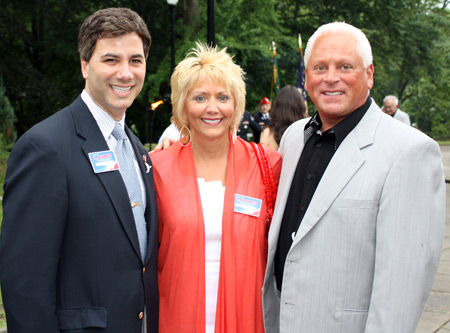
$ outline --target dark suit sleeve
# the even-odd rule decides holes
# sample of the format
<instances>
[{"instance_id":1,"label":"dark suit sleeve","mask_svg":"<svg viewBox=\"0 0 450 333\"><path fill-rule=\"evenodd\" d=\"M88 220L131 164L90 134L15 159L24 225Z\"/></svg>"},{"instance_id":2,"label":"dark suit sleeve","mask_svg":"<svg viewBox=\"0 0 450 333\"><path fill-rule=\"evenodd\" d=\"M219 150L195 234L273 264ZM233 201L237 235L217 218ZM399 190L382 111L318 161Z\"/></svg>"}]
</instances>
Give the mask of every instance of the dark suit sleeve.
<instances>
[{"instance_id":1,"label":"dark suit sleeve","mask_svg":"<svg viewBox=\"0 0 450 333\"><path fill-rule=\"evenodd\" d=\"M4 304L9 332L59 332L56 314L56 281L58 264L63 237L67 210L67 185L64 167L60 155L56 150L53 143L38 135L27 133L16 144L9 158L4 188L2 229L0 247L0 279Z\"/></svg>"},{"instance_id":2,"label":"dark suit sleeve","mask_svg":"<svg viewBox=\"0 0 450 333\"><path fill-rule=\"evenodd\" d=\"M255 121L253 117L250 117L250 121L249 124L255 136L255 133L258 133L260 136L260 134L262 130L261 126Z\"/></svg>"},{"instance_id":3,"label":"dark suit sleeve","mask_svg":"<svg viewBox=\"0 0 450 333\"><path fill-rule=\"evenodd\" d=\"M259 143L260 141L260 137L262 129L263 129L261 125L258 124L263 121L261 117L263 117L262 116L259 112L254 115L253 116L255 122L260 128L260 130L256 132L254 132L254 141L255 143Z\"/></svg>"}]
</instances>

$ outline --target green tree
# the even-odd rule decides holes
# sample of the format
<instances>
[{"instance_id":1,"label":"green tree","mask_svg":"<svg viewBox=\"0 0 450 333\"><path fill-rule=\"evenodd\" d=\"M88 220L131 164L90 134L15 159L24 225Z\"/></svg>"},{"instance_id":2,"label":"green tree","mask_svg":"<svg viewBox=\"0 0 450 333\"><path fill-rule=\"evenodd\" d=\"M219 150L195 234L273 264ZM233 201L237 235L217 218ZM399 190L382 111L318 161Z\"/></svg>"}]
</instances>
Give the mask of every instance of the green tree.
<instances>
[{"instance_id":1,"label":"green tree","mask_svg":"<svg viewBox=\"0 0 450 333\"><path fill-rule=\"evenodd\" d=\"M16 137L16 133L14 125L16 119L15 115L14 110L11 105L8 98L5 94L6 90L3 84L3 80L0 78L0 141L0 145L4 145L8 146L15 142Z\"/></svg>"},{"instance_id":2,"label":"green tree","mask_svg":"<svg viewBox=\"0 0 450 333\"><path fill-rule=\"evenodd\" d=\"M450 101L448 97L450 90L450 83L448 79L450 76L450 38L446 32L450 29L449 12L436 8L429 14L432 15L435 23L435 28L440 32L439 37L434 43L431 49L431 56L433 68L429 71L425 70L420 74L420 79L416 82L408 87L405 92L405 109L410 110L417 127L423 131L435 137L450 138Z\"/></svg>"},{"instance_id":3,"label":"green tree","mask_svg":"<svg viewBox=\"0 0 450 333\"><path fill-rule=\"evenodd\" d=\"M448 109L448 72L449 12L447 0L248 0L216 0L216 43L221 48L226 47L246 72L247 96L247 110L254 112L261 97L269 95L272 80L271 41L277 42L280 85L296 84L298 60L298 48L297 35L301 33L304 44L319 25L334 21L345 21L362 29L368 37L373 49L375 70L375 85L371 93L379 105L386 94L398 95L403 107L424 132L435 135L444 135ZM168 124L170 116L171 34L171 22L169 8L165 1L139 0L70 1L60 0L0 0L0 55L0 76L4 78L6 93L17 117L17 130L19 135L34 124L70 103L83 90L84 84L81 74L77 46L78 29L85 17L100 8L122 6L136 10L146 21L153 39L147 64L147 76L143 91L127 113L127 122L134 127L142 140L146 142L150 134L152 118L154 123L152 137L154 142ZM176 6L176 62L181 61L197 41L206 42L207 30L207 6L204 0L182 0ZM162 98L165 103L154 112L150 110L150 104ZM434 117L428 111L434 107ZM315 106L309 103L311 113Z\"/></svg>"}]
</instances>

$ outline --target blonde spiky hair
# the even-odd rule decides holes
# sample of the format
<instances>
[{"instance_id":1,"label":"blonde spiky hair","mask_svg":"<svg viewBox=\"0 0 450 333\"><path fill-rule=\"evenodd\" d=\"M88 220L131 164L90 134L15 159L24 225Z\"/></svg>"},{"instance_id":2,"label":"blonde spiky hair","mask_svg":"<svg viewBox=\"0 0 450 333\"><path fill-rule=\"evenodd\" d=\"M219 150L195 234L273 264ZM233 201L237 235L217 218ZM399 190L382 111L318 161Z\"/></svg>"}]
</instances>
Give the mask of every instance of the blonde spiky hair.
<instances>
[{"instance_id":1,"label":"blonde spiky hair","mask_svg":"<svg viewBox=\"0 0 450 333\"><path fill-rule=\"evenodd\" d=\"M171 92L173 121L179 130L184 126L189 126L187 119L184 113L184 105L187 94L197 82L202 82L207 79L225 86L231 93L235 102L235 107L234 118L230 130L231 133L234 127L239 125L241 119L245 109L246 88L244 80L244 71L240 66L234 63L231 56L226 52L226 48L219 50L217 46L213 47L197 42L195 47L176 67L171 78Z\"/></svg>"}]
</instances>

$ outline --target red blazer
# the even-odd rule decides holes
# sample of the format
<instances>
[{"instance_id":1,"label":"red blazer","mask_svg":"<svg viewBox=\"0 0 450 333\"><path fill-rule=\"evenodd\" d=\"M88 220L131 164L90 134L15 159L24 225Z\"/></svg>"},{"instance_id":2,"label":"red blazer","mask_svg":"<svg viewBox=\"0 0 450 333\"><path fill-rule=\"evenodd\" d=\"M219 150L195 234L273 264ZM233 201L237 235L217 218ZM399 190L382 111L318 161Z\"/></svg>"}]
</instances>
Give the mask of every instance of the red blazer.
<instances>
[{"instance_id":1,"label":"red blazer","mask_svg":"<svg viewBox=\"0 0 450 333\"><path fill-rule=\"evenodd\" d=\"M195 166L191 145L184 148L177 142L170 149L151 154L153 165L160 223L159 236L158 276L160 295L160 332L205 332L205 245L203 216ZM234 144L230 144L228 160L224 208L222 224L222 244L215 332L264 332L262 313L262 289L267 257L267 237L268 231L265 189L256 157L250 144L238 138ZM234 212L234 194L239 194L263 200L259 218ZM281 168L281 155L273 149L266 148L273 168L275 181L277 186Z\"/></svg>"}]
</instances>

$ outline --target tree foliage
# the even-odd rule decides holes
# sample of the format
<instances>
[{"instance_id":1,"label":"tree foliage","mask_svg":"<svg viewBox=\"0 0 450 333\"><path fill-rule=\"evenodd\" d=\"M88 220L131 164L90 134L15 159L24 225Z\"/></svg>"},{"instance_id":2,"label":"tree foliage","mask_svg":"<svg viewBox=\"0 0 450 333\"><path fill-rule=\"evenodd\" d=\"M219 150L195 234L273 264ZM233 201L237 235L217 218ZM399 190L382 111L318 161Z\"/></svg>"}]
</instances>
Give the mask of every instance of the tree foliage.
<instances>
[{"instance_id":1,"label":"tree foliage","mask_svg":"<svg viewBox=\"0 0 450 333\"><path fill-rule=\"evenodd\" d=\"M13 144L16 138L16 133L14 129L14 123L16 119L15 116L14 110L11 105L8 98L5 94L6 89L5 89L3 84L3 80L0 79L0 150L4 144L9 145Z\"/></svg>"},{"instance_id":2,"label":"tree foliage","mask_svg":"<svg viewBox=\"0 0 450 333\"><path fill-rule=\"evenodd\" d=\"M367 35L373 48L375 72L375 84L371 94L380 105L385 94L398 95L403 109L409 113L419 128L429 134L440 136L449 135L449 98L450 89L448 78L450 73L449 46L449 0L227 0L217 0L215 20L216 42L220 48L226 47L246 72L247 94L247 110L254 112L261 97L269 95L272 80L271 41L277 42L278 62L281 85L296 84L298 61L298 49L297 34L301 33L304 44L319 25L333 21L345 21L362 29ZM152 44L147 62L147 76L143 91L127 113L127 122L134 127L143 141L156 140L170 121L171 21L169 8L165 0L68 1L64 0L0 0L0 31L2 38L0 42L0 76L4 78L5 93L17 118L16 127L19 134L72 101L84 87L77 48L77 34L82 21L95 10L108 7L128 7L137 11L147 23L152 36ZM197 41L206 42L207 32L207 1L193 0L181 0L176 7L176 62L181 61ZM155 111L150 111L150 103L162 99L166 102ZM310 103L311 113L314 106Z\"/></svg>"}]
</instances>

